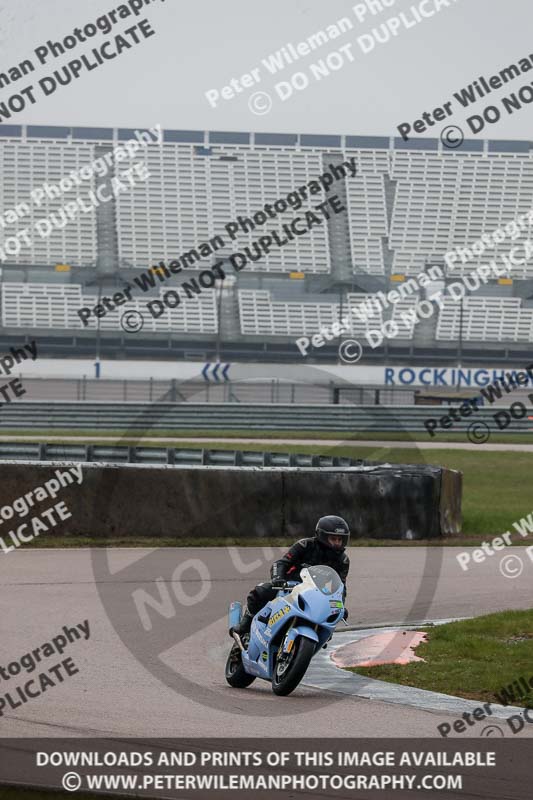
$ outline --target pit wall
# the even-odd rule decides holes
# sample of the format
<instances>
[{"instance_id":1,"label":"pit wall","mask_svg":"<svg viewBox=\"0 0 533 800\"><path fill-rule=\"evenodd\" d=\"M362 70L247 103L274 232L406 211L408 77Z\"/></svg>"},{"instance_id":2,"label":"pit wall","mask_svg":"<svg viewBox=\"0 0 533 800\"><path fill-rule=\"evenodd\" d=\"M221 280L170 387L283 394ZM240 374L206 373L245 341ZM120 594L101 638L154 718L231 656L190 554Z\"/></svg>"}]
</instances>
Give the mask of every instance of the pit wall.
<instances>
[{"instance_id":1,"label":"pit wall","mask_svg":"<svg viewBox=\"0 0 533 800\"><path fill-rule=\"evenodd\" d=\"M59 488L56 498L36 501L27 516L16 515L0 522L0 538L62 500L72 516L53 527L53 535L79 535L101 538L104 544L107 537L175 537L177 541L195 536L220 539L222 545L227 538L257 539L272 536L294 539L312 534L318 518L326 514L338 514L347 520L355 537L414 540L458 535L461 531L461 506L462 474L456 471L425 465L386 465L358 467L302 468L125 465L79 464L64 462L35 463L1 462L0 467L0 512L17 498L56 478L58 474L81 468L83 477L81 484L74 482Z\"/></svg>"}]
</instances>

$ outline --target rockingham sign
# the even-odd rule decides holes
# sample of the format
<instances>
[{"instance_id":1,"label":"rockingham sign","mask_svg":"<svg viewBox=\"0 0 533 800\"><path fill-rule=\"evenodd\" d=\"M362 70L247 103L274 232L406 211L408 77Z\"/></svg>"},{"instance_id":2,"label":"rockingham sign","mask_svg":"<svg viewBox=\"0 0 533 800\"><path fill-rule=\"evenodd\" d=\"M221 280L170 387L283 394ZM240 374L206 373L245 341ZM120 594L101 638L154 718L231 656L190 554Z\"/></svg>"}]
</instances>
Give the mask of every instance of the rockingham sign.
<instances>
[{"instance_id":1,"label":"rockingham sign","mask_svg":"<svg viewBox=\"0 0 533 800\"><path fill-rule=\"evenodd\" d=\"M287 364L277 364L231 363L225 367L223 380L234 382L261 381L268 375L268 381L276 380L294 383L336 383L353 384L357 386L402 387L471 388L477 390L488 386L499 380L513 380L523 369L514 370L504 366L488 369L480 367L469 368L430 366L421 367L401 366L373 366L338 364L320 365L306 363L301 365ZM111 361L101 360L100 379L170 380L183 381L205 380L206 362L185 362ZM74 379L93 374L95 365L91 359L73 359L68 361L68 370L64 363L53 359L40 359L34 362L28 362L23 372L23 378L63 378ZM533 386L533 378L528 385Z\"/></svg>"},{"instance_id":2,"label":"rockingham sign","mask_svg":"<svg viewBox=\"0 0 533 800\"><path fill-rule=\"evenodd\" d=\"M354 366L355 367L325 368L330 374L333 380L333 373L358 385L372 385L386 387L415 387L471 388L476 389L485 387L497 380L505 380L506 376L513 378L520 370L506 370L502 367L489 369L481 368L466 368L416 367L400 366L394 367L386 366L376 367Z\"/></svg>"}]
</instances>

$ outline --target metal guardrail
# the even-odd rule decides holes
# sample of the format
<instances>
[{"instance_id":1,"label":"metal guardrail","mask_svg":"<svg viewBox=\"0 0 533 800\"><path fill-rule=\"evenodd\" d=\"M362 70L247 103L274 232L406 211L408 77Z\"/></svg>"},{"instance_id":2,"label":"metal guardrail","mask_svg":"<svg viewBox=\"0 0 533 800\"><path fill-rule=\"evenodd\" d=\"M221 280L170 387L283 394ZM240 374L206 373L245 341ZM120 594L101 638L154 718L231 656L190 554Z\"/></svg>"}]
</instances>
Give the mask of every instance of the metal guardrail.
<instances>
[{"instance_id":1,"label":"metal guardrail","mask_svg":"<svg viewBox=\"0 0 533 800\"><path fill-rule=\"evenodd\" d=\"M234 404L99 403L65 402L42 403L29 401L4 404L0 410L0 430L81 430L96 433L108 431L131 431L132 435L138 432L162 431L243 430L251 432L270 431L326 431L351 433L380 432L427 432L423 422L430 417L439 418L447 414L447 406L381 406ZM465 431L472 422L485 422L493 433L499 431L492 415L506 408L492 406L454 423L450 430L456 432ZM533 432L533 405L529 414L529 400L524 399L527 412L521 420L513 420L505 432ZM451 407L457 407L460 403L451 401ZM511 402L519 399L513 396Z\"/></svg>"},{"instance_id":2,"label":"metal guardrail","mask_svg":"<svg viewBox=\"0 0 533 800\"><path fill-rule=\"evenodd\" d=\"M24 377L25 401L42 402L48 401L65 402L76 401L118 403L128 402L145 403L165 402L170 403L239 403L324 404L336 402L336 387L339 402L353 402L363 404L390 403L409 404L413 403L415 389L407 387L394 387L384 388L342 385L340 393L333 380L318 381L314 383L282 380L278 378L259 380L243 380L214 383L203 380L192 380L92 379L28 378Z\"/></svg>"},{"instance_id":3,"label":"metal guardrail","mask_svg":"<svg viewBox=\"0 0 533 800\"><path fill-rule=\"evenodd\" d=\"M0 461L62 461L112 463L165 464L189 466L207 465L212 466L262 466L285 467L335 467L372 466L373 462L348 457L255 451L193 449L165 447L105 445L22 443L0 443Z\"/></svg>"}]
</instances>

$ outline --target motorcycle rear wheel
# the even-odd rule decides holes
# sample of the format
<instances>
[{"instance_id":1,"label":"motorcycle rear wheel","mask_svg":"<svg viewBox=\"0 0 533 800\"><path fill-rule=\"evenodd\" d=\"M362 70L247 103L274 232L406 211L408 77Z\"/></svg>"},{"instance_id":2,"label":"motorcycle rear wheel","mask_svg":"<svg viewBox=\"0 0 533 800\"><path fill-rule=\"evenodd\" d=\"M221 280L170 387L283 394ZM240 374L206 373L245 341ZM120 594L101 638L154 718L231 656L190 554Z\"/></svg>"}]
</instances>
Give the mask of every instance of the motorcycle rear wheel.
<instances>
[{"instance_id":1,"label":"motorcycle rear wheel","mask_svg":"<svg viewBox=\"0 0 533 800\"><path fill-rule=\"evenodd\" d=\"M279 696L285 696L291 693L298 685L304 676L315 651L315 643L300 635L296 640L292 651L288 660L283 662L277 659L274 669L274 673L272 679L272 691Z\"/></svg>"},{"instance_id":2,"label":"motorcycle rear wheel","mask_svg":"<svg viewBox=\"0 0 533 800\"><path fill-rule=\"evenodd\" d=\"M255 676L249 674L245 671L240 654L240 648L235 644L229 654L226 662L225 671L225 677L228 684L234 688L246 688L255 680Z\"/></svg>"}]
</instances>

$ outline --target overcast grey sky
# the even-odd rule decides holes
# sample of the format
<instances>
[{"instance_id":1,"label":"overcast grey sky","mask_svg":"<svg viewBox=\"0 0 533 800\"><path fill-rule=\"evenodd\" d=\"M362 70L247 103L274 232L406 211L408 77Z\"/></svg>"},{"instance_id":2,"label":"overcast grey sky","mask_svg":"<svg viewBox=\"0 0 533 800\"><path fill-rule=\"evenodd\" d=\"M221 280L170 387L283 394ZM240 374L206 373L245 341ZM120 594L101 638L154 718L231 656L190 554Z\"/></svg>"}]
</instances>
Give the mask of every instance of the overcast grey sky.
<instances>
[{"instance_id":1,"label":"overcast grey sky","mask_svg":"<svg viewBox=\"0 0 533 800\"><path fill-rule=\"evenodd\" d=\"M407 30L402 26L397 37L385 44L377 44L372 52L363 55L356 38L403 10L412 19L409 8L422 0L400 0L380 14L358 22L349 0L226 0L165 0L156 0L138 17L121 20L107 37L101 34L0 91L0 103L25 86L38 80L146 16L157 34L91 72L83 71L80 78L48 98L37 92L37 103L12 116L13 123L136 127L161 123L165 128L246 131L397 135L395 127L441 105L480 75L489 76L533 53L533 8L530 0L462 0ZM60 40L75 29L120 6L118 0L4 0L0 7L0 72L4 72L27 57L36 61L33 50L48 39ZM345 16L354 21L352 30L272 77L260 60L291 41L294 45ZM273 86L300 70L310 75L310 65L350 42L355 60L319 82L311 78L309 87L282 103ZM533 103L511 116L504 112L499 123L486 128L486 138L532 139ZM215 110L205 99L205 91L221 87L257 67L262 81L231 100L223 100ZM255 91L267 91L273 103L270 113L260 116L252 114L247 103ZM533 70L488 97L487 105L533 81ZM468 114L454 102L453 124L460 124L471 113L479 113L486 101L482 101Z\"/></svg>"}]
</instances>

